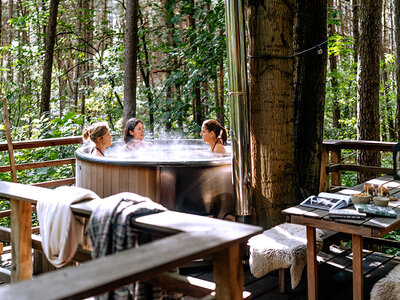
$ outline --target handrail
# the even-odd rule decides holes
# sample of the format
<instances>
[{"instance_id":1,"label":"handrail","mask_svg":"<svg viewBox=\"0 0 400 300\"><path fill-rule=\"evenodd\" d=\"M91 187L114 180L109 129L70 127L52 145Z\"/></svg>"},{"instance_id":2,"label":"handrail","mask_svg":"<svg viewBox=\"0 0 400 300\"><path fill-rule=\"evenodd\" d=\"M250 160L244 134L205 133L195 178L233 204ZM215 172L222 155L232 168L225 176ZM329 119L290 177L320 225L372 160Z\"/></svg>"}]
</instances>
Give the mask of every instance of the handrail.
<instances>
[{"instance_id":1,"label":"handrail","mask_svg":"<svg viewBox=\"0 0 400 300\"><path fill-rule=\"evenodd\" d=\"M394 142L387 142L363 140L328 140L323 141L320 178L320 191L327 191L332 186L341 186L341 171L370 172L368 173L393 175L394 173L393 168L387 168L375 166L369 166L353 164L346 164L342 162L341 150L347 149L348 150L364 150L369 151L392 152L393 146L397 144ZM331 184L329 184L329 173L331 176Z\"/></svg>"},{"instance_id":2,"label":"handrail","mask_svg":"<svg viewBox=\"0 0 400 300\"><path fill-rule=\"evenodd\" d=\"M24 141L16 141L12 142L14 150L18 150L38 148L44 147L61 146L68 145L81 144L83 141L81 136L72 136L70 137L66 137L45 139ZM16 165L16 170L29 170L39 168L57 166L72 164L75 164L75 158L69 158L65 159L60 159L49 161L20 164ZM43 182L34 184L33 185L45 187L56 187L75 183L75 177L71 177L73 178L68 178L59 180ZM0 172L11 172L11 167L9 166L0 166ZM6 141L5 142L0 143L0 151L6 151L8 150Z\"/></svg>"}]
</instances>

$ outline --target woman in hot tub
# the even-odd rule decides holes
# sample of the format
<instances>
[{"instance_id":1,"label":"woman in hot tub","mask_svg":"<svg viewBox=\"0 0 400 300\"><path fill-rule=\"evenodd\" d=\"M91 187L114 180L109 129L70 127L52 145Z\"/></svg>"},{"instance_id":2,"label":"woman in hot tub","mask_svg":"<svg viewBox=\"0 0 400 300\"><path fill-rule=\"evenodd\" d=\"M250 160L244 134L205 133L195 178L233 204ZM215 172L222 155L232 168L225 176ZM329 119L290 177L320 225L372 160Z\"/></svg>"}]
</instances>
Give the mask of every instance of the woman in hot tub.
<instances>
[{"instance_id":1,"label":"woman in hot tub","mask_svg":"<svg viewBox=\"0 0 400 300\"><path fill-rule=\"evenodd\" d=\"M94 145L90 153L97 156L104 156L105 149L111 145L112 136L111 136L109 128L107 122L98 122L93 124L89 127L83 129L82 133L84 142L86 142L90 139L94 144Z\"/></svg>"},{"instance_id":2,"label":"woman in hot tub","mask_svg":"<svg viewBox=\"0 0 400 300\"><path fill-rule=\"evenodd\" d=\"M126 123L124 127L123 134L123 141L124 139L126 149L131 150L135 150L137 149L150 147L153 145L151 142L147 142L143 141L145 134L143 122L139 119L135 118L130 118Z\"/></svg>"},{"instance_id":3,"label":"woman in hot tub","mask_svg":"<svg viewBox=\"0 0 400 300\"><path fill-rule=\"evenodd\" d=\"M227 143L227 130L216 121L214 120L205 120L202 126L200 135L202 136L204 143L208 143L210 146L210 151L214 153L218 153L223 154L226 152L224 147Z\"/></svg>"}]
</instances>

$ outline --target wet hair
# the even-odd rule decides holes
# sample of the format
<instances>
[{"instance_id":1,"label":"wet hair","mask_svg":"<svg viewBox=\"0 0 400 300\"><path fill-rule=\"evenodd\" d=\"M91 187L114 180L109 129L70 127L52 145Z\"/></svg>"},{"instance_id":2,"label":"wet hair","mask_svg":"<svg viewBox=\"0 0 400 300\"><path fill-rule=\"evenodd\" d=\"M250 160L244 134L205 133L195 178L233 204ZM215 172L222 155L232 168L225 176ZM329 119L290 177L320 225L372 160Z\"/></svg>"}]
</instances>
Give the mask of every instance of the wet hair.
<instances>
[{"instance_id":1,"label":"wet hair","mask_svg":"<svg viewBox=\"0 0 400 300\"><path fill-rule=\"evenodd\" d=\"M126 123L123 130L123 139L125 143L129 143L133 138L133 137L130 133L130 131L134 131L135 127L140 123L143 124L143 123L140 119L134 118L130 118Z\"/></svg>"},{"instance_id":2,"label":"wet hair","mask_svg":"<svg viewBox=\"0 0 400 300\"><path fill-rule=\"evenodd\" d=\"M109 132L109 128L107 123L105 122L96 122L90 126L83 129L82 133L84 142L87 142L89 139L95 143L96 143L97 139L103 136Z\"/></svg>"},{"instance_id":3,"label":"wet hair","mask_svg":"<svg viewBox=\"0 0 400 300\"><path fill-rule=\"evenodd\" d=\"M223 145L226 145L227 143L227 132L226 128L220 125L220 123L214 120L209 119L204 121L203 124L207 130L211 132L211 131L214 132L217 139L221 141Z\"/></svg>"}]
</instances>

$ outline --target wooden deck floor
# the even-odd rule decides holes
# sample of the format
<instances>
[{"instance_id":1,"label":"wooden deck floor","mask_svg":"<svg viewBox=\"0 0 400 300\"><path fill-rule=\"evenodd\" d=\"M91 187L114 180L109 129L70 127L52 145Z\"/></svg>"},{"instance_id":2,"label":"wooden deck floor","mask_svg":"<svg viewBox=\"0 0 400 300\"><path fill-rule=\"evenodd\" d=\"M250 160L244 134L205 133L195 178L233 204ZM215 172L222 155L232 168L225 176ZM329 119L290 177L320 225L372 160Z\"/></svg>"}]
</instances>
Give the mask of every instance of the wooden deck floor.
<instances>
[{"instance_id":1,"label":"wooden deck floor","mask_svg":"<svg viewBox=\"0 0 400 300\"><path fill-rule=\"evenodd\" d=\"M351 249L344 247L332 245L329 253L321 252L318 257L319 293L319 299L328 300L343 300L352 299L352 256ZM245 290L251 293L251 299L261 300L262 299L276 299L283 300L290 299L297 300L302 299L307 300L307 294L306 271L304 270L300 284L296 289L282 294L278 292L278 273L272 272L261 278L257 279L250 272L249 268L246 264L244 268ZM364 250L364 272L365 276L364 283L364 299L370 299L370 292L374 284L381 278L387 275L394 267L400 263L400 257L396 257L378 252ZM212 281L212 266L206 266L202 267L183 269L181 273L206 280ZM194 299L186 296L184 300L189 300Z\"/></svg>"}]
</instances>

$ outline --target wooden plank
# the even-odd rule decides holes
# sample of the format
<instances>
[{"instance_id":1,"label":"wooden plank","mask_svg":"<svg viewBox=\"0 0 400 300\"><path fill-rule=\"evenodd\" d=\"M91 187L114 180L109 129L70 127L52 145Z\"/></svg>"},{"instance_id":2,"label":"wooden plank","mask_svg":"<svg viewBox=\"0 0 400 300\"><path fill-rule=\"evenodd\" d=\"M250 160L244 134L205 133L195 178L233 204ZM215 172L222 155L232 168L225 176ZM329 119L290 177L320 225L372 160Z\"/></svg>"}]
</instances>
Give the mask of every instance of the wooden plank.
<instances>
[{"instance_id":1,"label":"wooden plank","mask_svg":"<svg viewBox=\"0 0 400 300\"><path fill-rule=\"evenodd\" d=\"M103 176L104 182L103 190L103 194L102 196L98 195L101 197L107 197L112 195L112 179L111 172L113 167L111 166L113 165L105 164L104 163L103 171L105 174L109 174L107 176Z\"/></svg>"},{"instance_id":2,"label":"wooden plank","mask_svg":"<svg viewBox=\"0 0 400 300\"><path fill-rule=\"evenodd\" d=\"M388 174L393 176L394 172L393 168L388 168L372 166L362 165L339 164L338 164L332 164L327 167L327 172L331 172L332 174L338 172L340 172L340 170L347 171L365 172L369 172L375 174ZM333 182L334 185L336 185L337 182Z\"/></svg>"},{"instance_id":3,"label":"wooden plank","mask_svg":"<svg viewBox=\"0 0 400 300\"><path fill-rule=\"evenodd\" d=\"M129 167L125 166L119 166L120 171L119 172L119 193L122 192L128 192L129 190ZM144 196L146 195L141 195Z\"/></svg>"},{"instance_id":4,"label":"wooden plank","mask_svg":"<svg viewBox=\"0 0 400 300\"><path fill-rule=\"evenodd\" d=\"M341 169L336 170L338 171L331 171L331 185L340 186L341 186ZM332 149L331 154L331 163L336 164L340 164L341 158L341 150L339 149ZM328 169L331 169L330 165Z\"/></svg>"},{"instance_id":5,"label":"wooden plank","mask_svg":"<svg viewBox=\"0 0 400 300\"><path fill-rule=\"evenodd\" d=\"M83 142L81 136L76 137L72 136L73 137L66 137L47 139L34 140L24 141L15 141L11 144L13 144L13 149L17 150L18 149L27 149L44 147L66 145L79 144ZM7 144L3 142L1 143L0 144L0 151L6 151L7 149Z\"/></svg>"},{"instance_id":6,"label":"wooden plank","mask_svg":"<svg viewBox=\"0 0 400 300\"><path fill-rule=\"evenodd\" d=\"M353 262L353 300L364 300L364 282L363 267L362 262L363 264L363 249L362 236L358 235L352 235Z\"/></svg>"},{"instance_id":7,"label":"wooden plank","mask_svg":"<svg viewBox=\"0 0 400 300\"><path fill-rule=\"evenodd\" d=\"M240 247L241 246L237 244L215 254L214 257L214 280L216 284L215 295L215 299L220 300L239 300L243 299L243 271L241 263Z\"/></svg>"},{"instance_id":8,"label":"wooden plank","mask_svg":"<svg viewBox=\"0 0 400 300\"><path fill-rule=\"evenodd\" d=\"M70 164L74 164L75 162L75 158L70 158L68 159L61 159L49 161L39 162L29 163L16 165L16 170L20 170L35 169L39 168L57 166ZM9 166L1 166L0 168L0 172L7 172L11 171L11 167Z\"/></svg>"},{"instance_id":9,"label":"wooden plank","mask_svg":"<svg viewBox=\"0 0 400 300\"><path fill-rule=\"evenodd\" d=\"M10 202L11 210L11 233L12 255L12 273L11 280L14 281L29 279L32 277L32 256L31 247L32 241L31 237L32 215L32 209L30 203L18 201L13 198Z\"/></svg>"},{"instance_id":10,"label":"wooden plank","mask_svg":"<svg viewBox=\"0 0 400 300\"><path fill-rule=\"evenodd\" d=\"M306 230L307 240L307 281L308 285L307 289L308 299L310 300L314 300L318 299L318 273L316 257L317 252L316 249L316 232L314 227L307 226Z\"/></svg>"},{"instance_id":11,"label":"wooden plank","mask_svg":"<svg viewBox=\"0 0 400 300\"><path fill-rule=\"evenodd\" d=\"M320 177L320 181L319 192L324 192L328 190L329 186L329 177L327 173L326 167L328 166L329 160L329 155L327 147L323 146L322 149L321 164Z\"/></svg>"},{"instance_id":12,"label":"wooden plank","mask_svg":"<svg viewBox=\"0 0 400 300\"><path fill-rule=\"evenodd\" d=\"M112 169L111 175L112 177L112 195L114 195L121 192L120 188L120 184L119 180L120 176L120 167L116 165L114 165Z\"/></svg>"},{"instance_id":13,"label":"wooden plank","mask_svg":"<svg viewBox=\"0 0 400 300\"><path fill-rule=\"evenodd\" d=\"M357 234L365 236L375 236L372 228L362 226L362 227L356 225L339 223L340 222L331 221L322 219L318 219L307 217L292 215L291 218L291 222L297 224L310 226L322 229L327 229L335 231L340 232L351 234Z\"/></svg>"},{"instance_id":14,"label":"wooden plank","mask_svg":"<svg viewBox=\"0 0 400 300\"><path fill-rule=\"evenodd\" d=\"M44 188L57 187L62 186L75 184L75 178L70 178L66 179L63 179L51 181L38 183L32 184L32 186L35 186Z\"/></svg>"}]
</instances>

